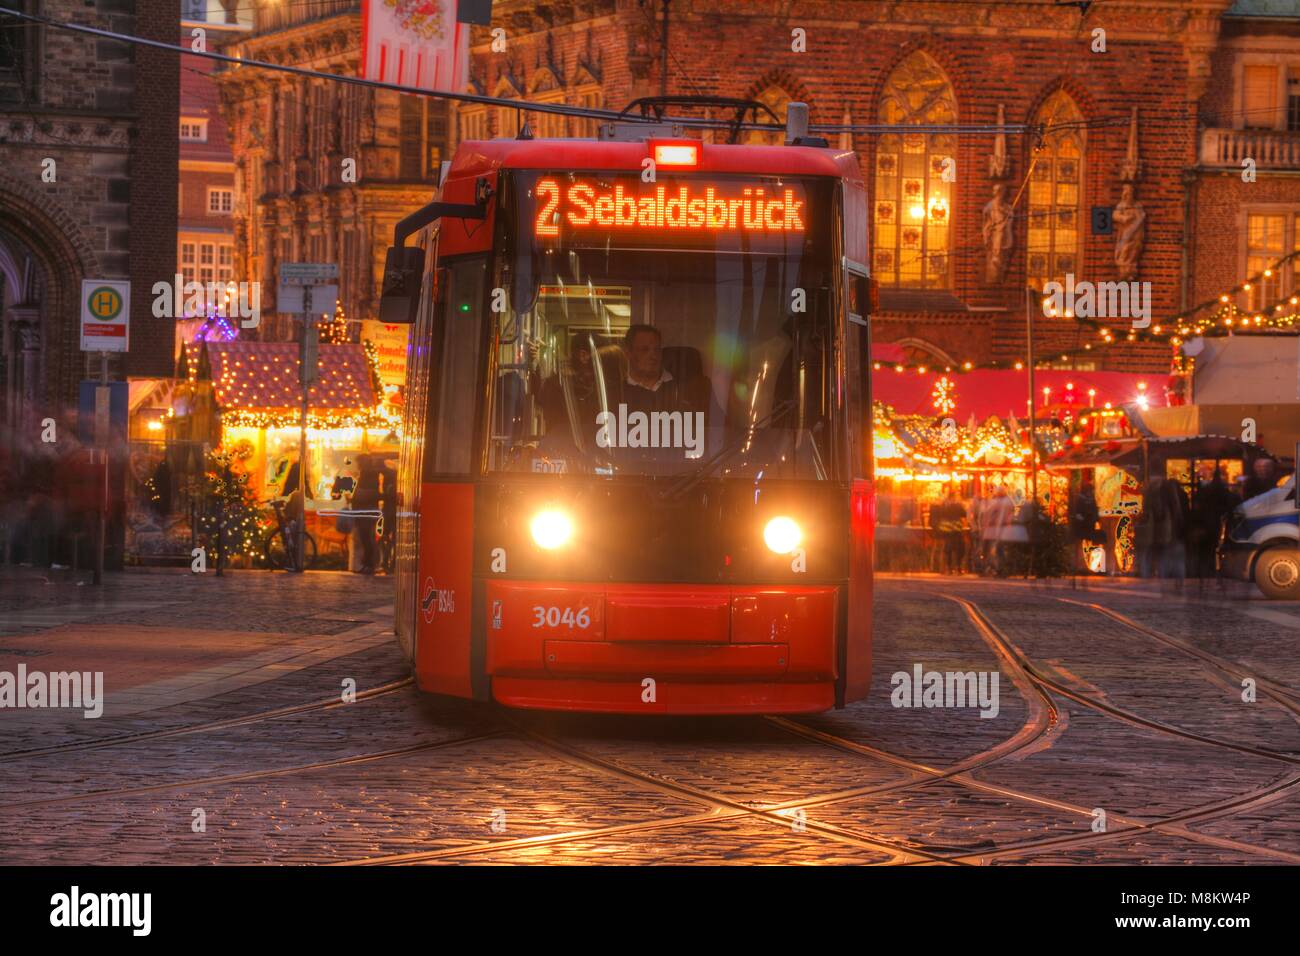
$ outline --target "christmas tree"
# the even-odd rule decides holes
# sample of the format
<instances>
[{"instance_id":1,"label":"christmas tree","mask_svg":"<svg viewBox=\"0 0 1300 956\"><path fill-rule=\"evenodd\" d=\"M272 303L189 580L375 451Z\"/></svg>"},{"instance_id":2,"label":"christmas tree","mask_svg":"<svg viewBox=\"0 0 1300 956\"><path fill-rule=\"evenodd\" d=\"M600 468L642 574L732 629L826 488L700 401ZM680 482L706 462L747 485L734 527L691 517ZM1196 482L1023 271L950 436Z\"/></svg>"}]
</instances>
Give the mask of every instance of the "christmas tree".
<instances>
[{"instance_id":1,"label":"christmas tree","mask_svg":"<svg viewBox=\"0 0 1300 956\"><path fill-rule=\"evenodd\" d=\"M347 319L340 301L336 300L336 308L333 318L322 323L319 331L321 344L343 344L351 341Z\"/></svg>"},{"instance_id":2,"label":"christmas tree","mask_svg":"<svg viewBox=\"0 0 1300 956\"><path fill-rule=\"evenodd\" d=\"M253 556L257 554L261 537L257 498L249 484L249 476L239 463L240 454L219 450L208 452L205 471L199 481L202 505L198 530L211 559L215 560L218 554L224 550L224 562L240 555Z\"/></svg>"}]
</instances>

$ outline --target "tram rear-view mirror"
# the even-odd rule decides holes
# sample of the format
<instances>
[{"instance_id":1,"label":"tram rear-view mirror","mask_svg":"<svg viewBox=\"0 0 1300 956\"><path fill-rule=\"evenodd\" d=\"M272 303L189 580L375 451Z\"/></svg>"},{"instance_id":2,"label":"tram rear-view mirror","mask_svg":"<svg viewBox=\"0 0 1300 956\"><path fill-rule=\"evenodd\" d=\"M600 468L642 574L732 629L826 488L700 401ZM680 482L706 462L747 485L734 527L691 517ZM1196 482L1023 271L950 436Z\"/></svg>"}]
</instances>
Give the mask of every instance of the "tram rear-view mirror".
<instances>
[{"instance_id":1,"label":"tram rear-view mirror","mask_svg":"<svg viewBox=\"0 0 1300 956\"><path fill-rule=\"evenodd\" d=\"M867 318L873 310L871 282L868 277L850 273L847 278L847 310L850 321L863 325L867 325Z\"/></svg>"},{"instance_id":2,"label":"tram rear-view mirror","mask_svg":"<svg viewBox=\"0 0 1300 956\"><path fill-rule=\"evenodd\" d=\"M424 262L424 250L415 247L389 246L387 253L380 302L380 321L386 324L415 324L417 317Z\"/></svg>"}]
</instances>

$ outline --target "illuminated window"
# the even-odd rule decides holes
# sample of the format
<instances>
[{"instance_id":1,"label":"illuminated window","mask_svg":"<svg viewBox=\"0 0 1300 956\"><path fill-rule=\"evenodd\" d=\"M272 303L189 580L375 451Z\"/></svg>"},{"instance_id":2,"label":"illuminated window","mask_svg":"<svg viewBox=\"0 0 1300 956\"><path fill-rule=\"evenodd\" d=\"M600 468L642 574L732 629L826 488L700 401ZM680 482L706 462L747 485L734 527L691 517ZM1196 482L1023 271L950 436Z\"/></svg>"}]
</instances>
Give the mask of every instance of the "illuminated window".
<instances>
[{"instance_id":1,"label":"illuminated window","mask_svg":"<svg viewBox=\"0 0 1300 956\"><path fill-rule=\"evenodd\" d=\"M778 86L770 86L752 98L763 104L775 114L783 126L786 122L787 112L791 97L785 90ZM741 132L740 143L751 144L783 145L785 141L784 131L769 133L753 130ZM772 123L771 117L759 110L757 121L761 123Z\"/></svg>"},{"instance_id":2,"label":"illuminated window","mask_svg":"<svg viewBox=\"0 0 1300 956\"><path fill-rule=\"evenodd\" d=\"M529 124L534 136L538 138L565 138L567 134L566 123L566 117L562 114L549 113L532 111L528 115ZM556 94L543 94L536 97L536 102L545 103L563 103L562 95Z\"/></svg>"},{"instance_id":3,"label":"illuminated window","mask_svg":"<svg viewBox=\"0 0 1300 956\"><path fill-rule=\"evenodd\" d=\"M1287 129L1291 131L1300 131L1300 66L1294 66L1288 69L1287 94Z\"/></svg>"},{"instance_id":4,"label":"illuminated window","mask_svg":"<svg viewBox=\"0 0 1300 956\"><path fill-rule=\"evenodd\" d=\"M1287 219L1291 220L1292 248L1295 248L1295 218L1281 213L1261 213L1245 217L1245 273L1247 277L1260 276L1283 256L1283 251L1287 246ZM1246 307L1249 311L1268 307L1283 296L1282 272L1276 272L1269 278L1258 278L1244 294Z\"/></svg>"},{"instance_id":5,"label":"illuminated window","mask_svg":"<svg viewBox=\"0 0 1300 956\"><path fill-rule=\"evenodd\" d=\"M945 133L904 133L879 136L876 159L874 209L875 238L873 257L875 272L882 286L924 289L948 288L952 187L942 177L956 151L956 136ZM883 91L877 119L884 124L919 125L948 125L956 122L956 103L948 79L934 60L918 50L910 55L890 74Z\"/></svg>"},{"instance_id":6,"label":"illuminated window","mask_svg":"<svg viewBox=\"0 0 1300 956\"><path fill-rule=\"evenodd\" d=\"M1080 253L1082 202L1081 178L1084 158L1084 130L1079 126L1059 128L1062 124L1082 124L1083 117L1068 94L1060 91L1048 97L1035 115L1034 123L1047 127L1041 150L1036 153L1028 191L1028 282L1034 289L1041 289L1048 281L1064 282L1066 274L1077 274Z\"/></svg>"},{"instance_id":7,"label":"illuminated window","mask_svg":"<svg viewBox=\"0 0 1300 956\"><path fill-rule=\"evenodd\" d=\"M208 193L208 213L213 214L230 214L233 208L233 190L227 189L209 188Z\"/></svg>"},{"instance_id":8,"label":"illuminated window","mask_svg":"<svg viewBox=\"0 0 1300 956\"><path fill-rule=\"evenodd\" d=\"M589 86L578 89L575 100L578 106L589 109L598 109L603 108L604 102L602 90L597 86ZM573 127L576 135L580 137L595 138L597 134L598 121L593 119L573 119Z\"/></svg>"},{"instance_id":9,"label":"illuminated window","mask_svg":"<svg viewBox=\"0 0 1300 956\"><path fill-rule=\"evenodd\" d=\"M180 270L186 283L196 280L196 258L197 250L194 242L182 242L180 248Z\"/></svg>"},{"instance_id":10,"label":"illuminated window","mask_svg":"<svg viewBox=\"0 0 1300 956\"><path fill-rule=\"evenodd\" d=\"M218 277L220 281L225 282L233 280L233 246L229 244L222 244L217 248L218 256Z\"/></svg>"},{"instance_id":11,"label":"illuminated window","mask_svg":"<svg viewBox=\"0 0 1300 956\"><path fill-rule=\"evenodd\" d=\"M530 111L527 115L528 122L534 136L538 138L565 138L568 134L565 115L544 112ZM564 102L564 95L554 76L549 70L543 69L538 72L532 85L529 99L539 103L552 103L559 104Z\"/></svg>"},{"instance_id":12,"label":"illuminated window","mask_svg":"<svg viewBox=\"0 0 1300 956\"><path fill-rule=\"evenodd\" d=\"M462 109L460 113L460 137L462 141L477 140L485 140L490 138L487 126L487 111L482 108L473 108L471 109Z\"/></svg>"}]
</instances>

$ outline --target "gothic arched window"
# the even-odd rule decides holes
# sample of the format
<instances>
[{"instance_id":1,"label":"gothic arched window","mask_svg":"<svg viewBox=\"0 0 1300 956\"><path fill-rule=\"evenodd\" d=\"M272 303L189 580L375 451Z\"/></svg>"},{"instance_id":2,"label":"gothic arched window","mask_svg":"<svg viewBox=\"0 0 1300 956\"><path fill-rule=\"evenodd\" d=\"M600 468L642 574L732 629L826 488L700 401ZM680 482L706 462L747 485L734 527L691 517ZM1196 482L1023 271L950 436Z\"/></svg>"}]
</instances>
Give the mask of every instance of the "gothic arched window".
<instances>
[{"instance_id":1,"label":"gothic arched window","mask_svg":"<svg viewBox=\"0 0 1300 956\"><path fill-rule=\"evenodd\" d=\"M952 182L955 178L956 137L951 133L918 132L881 135L878 140L874 184L874 271L882 286L941 290L949 286L949 254L951 246ZM917 50L900 63L886 80L878 112L879 123L903 125L949 125L956 122L957 110L950 82L938 64L926 54Z\"/></svg>"},{"instance_id":2,"label":"gothic arched window","mask_svg":"<svg viewBox=\"0 0 1300 956\"><path fill-rule=\"evenodd\" d=\"M1041 147L1035 154L1028 192L1028 283L1033 288L1041 290L1046 283L1055 280L1063 283L1067 273L1076 273L1080 261L1082 200L1081 185L1085 143L1081 114L1071 97L1062 90L1048 97L1035 114L1033 123L1047 127Z\"/></svg>"},{"instance_id":3,"label":"gothic arched window","mask_svg":"<svg viewBox=\"0 0 1300 956\"><path fill-rule=\"evenodd\" d=\"M792 98L782 87L772 84L752 98L764 105L776 115L783 126L785 124L788 106ZM786 141L784 132L770 133L753 130L742 131L739 141L744 144L771 145L782 145ZM771 117L759 110L757 120L761 123L771 123Z\"/></svg>"}]
</instances>

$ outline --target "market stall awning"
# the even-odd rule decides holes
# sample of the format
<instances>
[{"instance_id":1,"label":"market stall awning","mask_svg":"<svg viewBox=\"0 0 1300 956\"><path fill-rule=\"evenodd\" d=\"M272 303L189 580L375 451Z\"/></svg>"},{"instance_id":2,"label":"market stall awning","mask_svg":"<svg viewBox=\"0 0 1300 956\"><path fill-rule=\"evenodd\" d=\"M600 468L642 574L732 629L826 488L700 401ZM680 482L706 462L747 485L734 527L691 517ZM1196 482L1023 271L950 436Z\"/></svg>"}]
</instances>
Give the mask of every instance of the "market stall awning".
<instances>
[{"instance_id":1,"label":"market stall awning","mask_svg":"<svg viewBox=\"0 0 1300 956\"><path fill-rule=\"evenodd\" d=\"M928 372L921 374L912 368L899 372L884 363L872 375L873 400L888 404L901 414L917 414L941 417L946 414L964 422L972 414L981 421L991 416L1025 418L1027 413L1028 372L1011 369L979 369L962 373ZM1141 384L1153 401L1163 402L1164 375L1131 373L1040 369L1035 371L1036 409L1044 404L1043 388L1051 389L1049 402L1055 406L1066 394L1079 395L1078 405L1099 407L1108 402L1117 407L1142 395ZM947 380L947 387L940 387L940 380ZM1089 390L1096 390L1090 399Z\"/></svg>"},{"instance_id":2,"label":"market stall awning","mask_svg":"<svg viewBox=\"0 0 1300 956\"><path fill-rule=\"evenodd\" d=\"M1089 468L1105 465L1114 465L1121 468L1125 463L1130 463L1136 454L1140 463L1141 440L1135 437L1115 440L1083 442L1077 445L1070 445L1059 454L1048 459L1044 466L1049 470L1067 470Z\"/></svg>"},{"instance_id":3,"label":"market stall awning","mask_svg":"<svg viewBox=\"0 0 1300 956\"><path fill-rule=\"evenodd\" d=\"M1201 432L1199 409L1196 405L1186 405L1143 409L1135 403L1128 403L1123 406L1123 410L1134 428L1142 435L1153 438L1159 437L1166 438L1195 436Z\"/></svg>"},{"instance_id":4,"label":"market stall awning","mask_svg":"<svg viewBox=\"0 0 1300 956\"><path fill-rule=\"evenodd\" d=\"M206 349L218 405L223 409L252 410L290 410L300 408L302 387L299 383L299 344L290 342L206 342L201 346ZM374 408L378 400L372 384L369 363L363 346L359 344L321 344L319 348L318 378L309 388L309 407L317 411L342 411Z\"/></svg>"}]
</instances>

